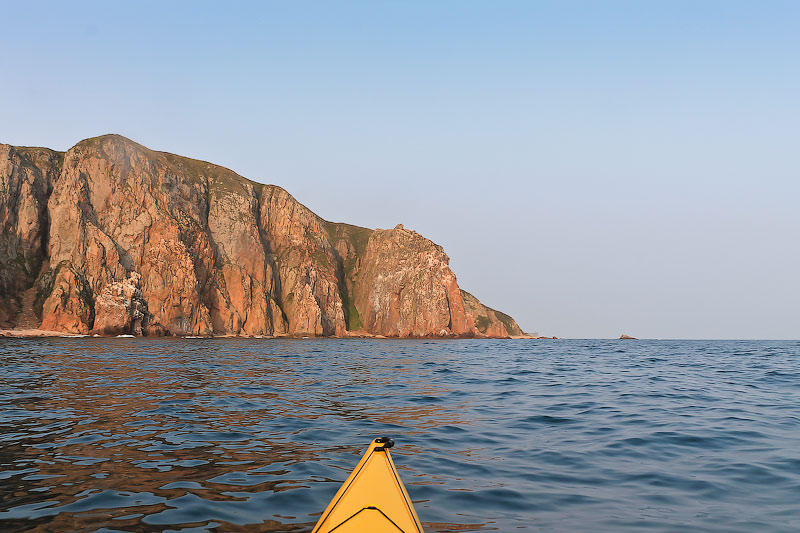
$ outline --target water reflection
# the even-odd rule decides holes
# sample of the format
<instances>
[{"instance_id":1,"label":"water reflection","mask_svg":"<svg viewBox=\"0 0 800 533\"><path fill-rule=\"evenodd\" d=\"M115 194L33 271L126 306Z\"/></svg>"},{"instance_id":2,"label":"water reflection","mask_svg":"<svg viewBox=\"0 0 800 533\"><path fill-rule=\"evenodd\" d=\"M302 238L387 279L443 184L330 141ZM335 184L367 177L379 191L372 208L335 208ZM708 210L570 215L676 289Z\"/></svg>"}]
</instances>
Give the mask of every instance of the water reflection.
<instances>
[{"instance_id":1,"label":"water reflection","mask_svg":"<svg viewBox=\"0 0 800 533\"><path fill-rule=\"evenodd\" d=\"M67 530L103 528L160 531L167 527L260 531L307 531L330 498L327 492L346 476L366 442L376 434L397 432L409 435L430 428L466 424L459 414L459 402L438 406L436 399L453 391L424 379L417 371L420 361L407 357L375 358L375 345L353 342L134 340L59 340L16 341L2 347L8 363L2 376L3 396L1 461L3 465L2 518L5 528ZM406 454L418 451L407 439Z\"/></svg>"},{"instance_id":2,"label":"water reflection","mask_svg":"<svg viewBox=\"0 0 800 533\"><path fill-rule=\"evenodd\" d=\"M0 528L4 531L308 531L374 435L395 436L395 459L427 531L508 531L519 529L596 531L687 530L720 531L795 531L800 521L797 495L800 490L800 357L799 342L615 341L538 342L478 340L463 341L90 339L0 339Z\"/></svg>"}]
</instances>

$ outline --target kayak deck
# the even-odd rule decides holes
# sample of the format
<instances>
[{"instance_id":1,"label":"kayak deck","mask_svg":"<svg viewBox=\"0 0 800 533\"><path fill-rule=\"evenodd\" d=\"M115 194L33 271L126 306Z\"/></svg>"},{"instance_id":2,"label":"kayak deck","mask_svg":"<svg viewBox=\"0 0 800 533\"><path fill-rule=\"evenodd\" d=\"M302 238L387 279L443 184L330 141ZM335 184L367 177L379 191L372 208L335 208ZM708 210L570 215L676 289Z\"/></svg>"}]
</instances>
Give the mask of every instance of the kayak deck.
<instances>
[{"instance_id":1,"label":"kayak deck","mask_svg":"<svg viewBox=\"0 0 800 533\"><path fill-rule=\"evenodd\" d=\"M339 533L358 532L384 532L422 533L423 529L390 455L389 448L395 443L386 437L374 439L356 467L341 487L321 516L311 533L326 533L335 531Z\"/></svg>"}]
</instances>

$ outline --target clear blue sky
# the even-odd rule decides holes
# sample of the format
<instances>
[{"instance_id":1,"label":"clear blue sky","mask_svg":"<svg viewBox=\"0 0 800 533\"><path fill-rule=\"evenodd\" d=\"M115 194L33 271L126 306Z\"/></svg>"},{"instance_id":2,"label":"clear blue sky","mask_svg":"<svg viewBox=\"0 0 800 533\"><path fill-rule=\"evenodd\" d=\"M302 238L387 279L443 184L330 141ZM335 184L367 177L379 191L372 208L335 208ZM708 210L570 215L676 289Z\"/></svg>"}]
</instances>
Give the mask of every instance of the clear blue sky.
<instances>
[{"instance_id":1,"label":"clear blue sky","mask_svg":"<svg viewBox=\"0 0 800 533\"><path fill-rule=\"evenodd\" d=\"M526 330L569 337L614 337L623 332L642 337L717 338L800 338L800 2L690 1L568 2L176 2L3 2L0 46L0 142L67 149L82 138L115 131L148 146L222 164L253 180L281 185L326 219L387 228L401 222L445 246L461 285L488 304L512 314Z\"/></svg>"}]
</instances>

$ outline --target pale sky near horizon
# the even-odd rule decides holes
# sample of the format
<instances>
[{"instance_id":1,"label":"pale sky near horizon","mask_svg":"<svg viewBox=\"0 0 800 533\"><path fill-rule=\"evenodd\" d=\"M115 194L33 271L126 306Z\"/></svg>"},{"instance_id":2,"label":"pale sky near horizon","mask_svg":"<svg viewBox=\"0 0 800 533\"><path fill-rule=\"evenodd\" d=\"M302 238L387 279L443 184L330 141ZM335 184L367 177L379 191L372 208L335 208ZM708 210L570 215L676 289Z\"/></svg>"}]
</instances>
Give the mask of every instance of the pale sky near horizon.
<instances>
[{"instance_id":1,"label":"pale sky near horizon","mask_svg":"<svg viewBox=\"0 0 800 533\"><path fill-rule=\"evenodd\" d=\"M384 229L400 222L444 246L461 286L489 305L511 314L526 331L568 337L739 338L800 338L800 148L800 2L691 1L473 2L264 2L242 3L160 2L0 2L0 142L66 149L84 138L117 132L149 147L222 164L253 180L280 185L325 219Z\"/></svg>"}]
</instances>

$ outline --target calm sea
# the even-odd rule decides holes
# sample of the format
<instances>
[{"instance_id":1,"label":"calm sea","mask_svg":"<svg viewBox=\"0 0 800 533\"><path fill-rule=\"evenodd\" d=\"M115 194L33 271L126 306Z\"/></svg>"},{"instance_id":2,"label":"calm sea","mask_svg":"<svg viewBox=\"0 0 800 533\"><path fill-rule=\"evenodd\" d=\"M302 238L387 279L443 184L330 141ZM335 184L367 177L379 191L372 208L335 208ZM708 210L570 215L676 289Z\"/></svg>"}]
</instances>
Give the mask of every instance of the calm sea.
<instances>
[{"instance_id":1,"label":"calm sea","mask_svg":"<svg viewBox=\"0 0 800 533\"><path fill-rule=\"evenodd\" d=\"M761 531L800 531L800 341L476 341L113 339L0 339L0 531L308 531L374 436L390 435L395 438L394 458L427 531Z\"/></svg>"}]
</instances>

